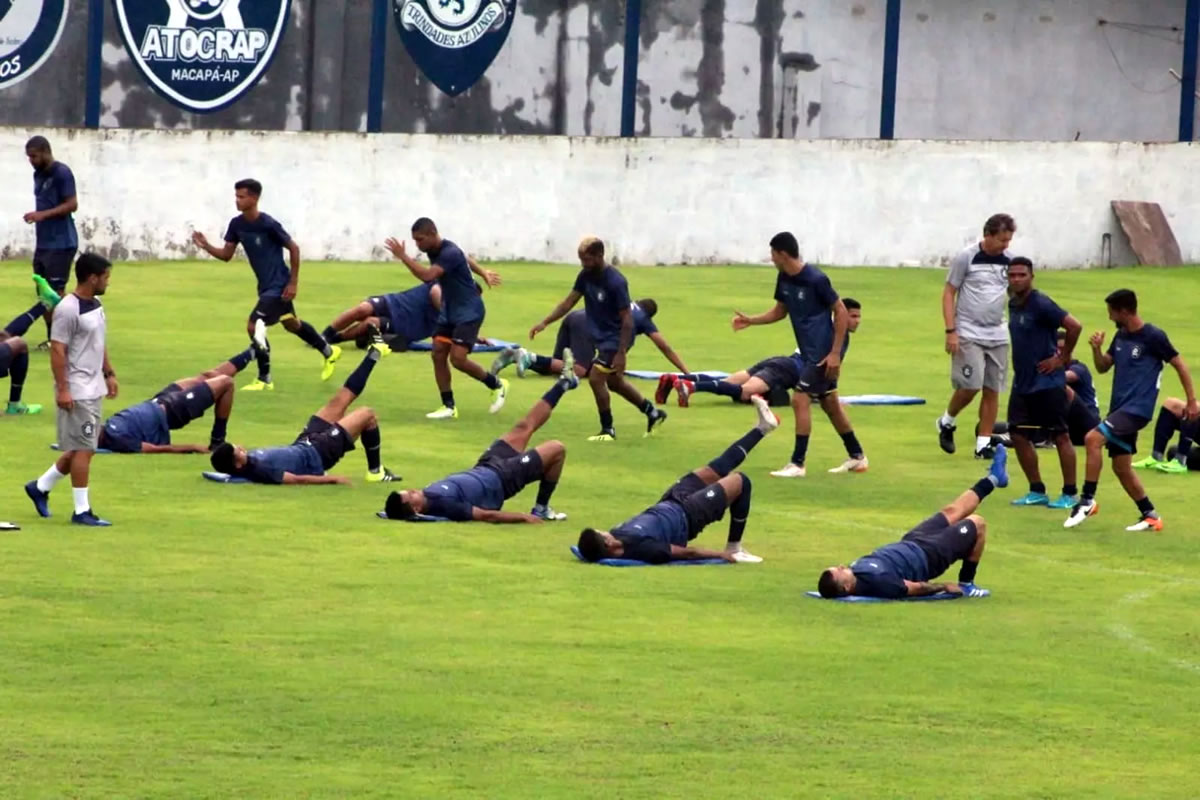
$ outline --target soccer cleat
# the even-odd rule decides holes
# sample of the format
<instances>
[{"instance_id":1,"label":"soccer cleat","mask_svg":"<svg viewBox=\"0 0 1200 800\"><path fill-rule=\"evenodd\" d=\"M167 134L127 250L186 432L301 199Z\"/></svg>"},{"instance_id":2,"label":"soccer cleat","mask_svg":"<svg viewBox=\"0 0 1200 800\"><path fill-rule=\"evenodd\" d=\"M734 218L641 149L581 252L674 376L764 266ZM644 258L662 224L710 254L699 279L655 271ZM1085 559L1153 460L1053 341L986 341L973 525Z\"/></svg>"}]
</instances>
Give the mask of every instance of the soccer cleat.
<instances>
[{"instance_id":1,"label":"soccer cleat","mask_svg":"<svg viewBox=\"0 0 1200 800\"><path fill-rule=\"evenodd\" d=\"M501 351L493 361L488 371L490 374L495 375L517 360L517 355L519 348L509 347ZM523 377L523 371L518 370L519 377Z\"/></svg>"},{"instance_id":2,"label":"soccer cleat","mask_svg":"<svg viewBox=\"0 0 1200 800\"><path fill-rule=\"evenodd\" d=\"M559 379L568 382L568 390L577 388L580 382L579 378L575 371L575 360L573 352L570 348L564 348L562 360L563 366L559 375Z\"/></svg>"},{"instance_id":3,"label":"soccer cleat","mask_svg":"<svg viewBox=\"0 0 1200 800\"><path fill-rule=\"evenodd\" d=\"M775 477L790 478L802 478L806 476L806 467L803 465L798 465L794 463L789 463L782 468L771 472L770 475Z\"/></svg>"},{"instance_id":4,"label":"soccer cleat","mask_svg":"<svg viewBox=\"0 0 1200 800\"><path fill-rule=\"evenodd\" d=\"M1093 516L1098 513L1098 503L1093 499L1082 501L1074 506L1070 514L1063 524L1064 528L1072 528L1079 525L1089 517Z\"/></svg>"},{"instance_id":5,"label":"soccer cleat","mask_svg":"<svg viewBox=\"0 0 1200 800\"><path fill-rule=\"evenodd\" d=\"M48 352L51 348L49 339L38 344L35 349L39 352Z\"/></svg>"},{"instance_id":6,"label":"soccer cleat","mask_svg":"<svg viewBox=\"0 0 1200 800\"><path fill-rule=\"evenodd\" d=\"M655 429L661 426L667 419L667 413L661 409L655 408L647 415L647 429L644 437L651 436Z\"/></svg>"},{"instance_id":7,"label":"soccer cleat","mask_svg":"<svg viewBox=\"0 0 1200 800\"><path fill-rule=\"evenodd\" d=\"M1157 468L1157 466L1163 462L1151 455L1140 460L1133 462L1131 466L1138 469L1148 469Z\"/></svg>"},{"instance_id":8,"label":"soccer cleat","mask_svg":"<svg viewBox=\"0 0 1200 800\"><path fill-rule=\"evenodd\" d=\"M48 518L52 516L48 503L49 493L40 491L37 486L37 481L33 480L25 484L25 491L27 495L32 501L39 516L44 518Z\"/></svg>"},{"instance_id":9,"label":"soccer cleat","mask_svg":"<svg viewBox=\"0 0 1200 800\"><path fill-rule=\"evenodd\" d=\"M378 327L373 324L367 324L366 342L368 349L373 349L379 352L381 358L391 355L392 351Z\"/></svg>"},{"instance_id":10,"label":"soccer cleat","mask_svg":"<svg viewBox=\"0 0 1200 800\"><path fill-rule=\"evenodd\" d=\"M1125 528L1129 532L1137 532L1151 530L1157 532L1162 531L1164 526L1163 519L1155 512L1153 511L1143 515L1138 522Z\"/></svg>"},{"instance_id":11,"label":"soccer cleat","mask_svg":"<svg viewBox=\"0 0 1200 800\"><path fill-rule=\"evenodd\" d=\"M260 318L255 320L252 338L255 345L261 350L265 352L269 352L270 348L267 336L267 327L264 321Z\"/></svg>"},{"instance_id":12,"label":"soccer cleat","mask_svg":"<svg viewBox=\"0 0 1200 800\"><path fill-rule=\"evenodd\" d=\"M506 379L500 379L500 384L496 389L492 390L492 401L489 407L489 413L494 414L501 410L505 404L508 391L510 384Z\"/></svg>"},{"instance_id":13,"label":"soccer cleat","mask_svg":"<svg viewBox=\"0 0 1200 800\"><path fill-rule=\"evenodd\" d=\"M659 377L654 399L655 405L662 405L666 402L673 387L676 376L670 373L664 373Z\"/></svg>"},{"instance_id":14,"label":"soccer cleat","mask_svg":"<svg viewBox=\"0 0 1200 800\"><path fill-rule=\"evenodd\" d=\"M990 596L990 590L980 587L973 583L963 583L959 585L962 592L962 596L966 598L981 598Z\"/></svg>"},{"instance_id":15,"label":"soccer cleat","mask_svg":"<svg viewBox=\"0 0 1200 800\"><path fill-rule=\"evenodd\" d=\"M948 454L954 454L956 450L954 441L955 425L943 425L940 418L935 421L935 426L938 432L939 438L939 444L942 450Z\"/></svg>"},{"instance_id":16,"label":"soccer cleat","mask_svg":"<svg viewBox=\"0 0 1200 800\"><path fill-rule=\"evenodd\" d=\"M324 361L321 374L321 381L327 381L332 376L335 370L335 365L342 355L342 348L337 345L330 345L330 355Z\"/></svg>"},{"instance_id":17,"label":"soccer cleat","mask_svg":"<svg viewBox=\"0 0 1200 800\"><path fill-rule=\"evenodd\" d=\"M42 276L36 274L32 276L36 291L39 300L47 310L51 310L61 301L61 297Z\"/></svg>"},{"instance_id":18,"label":"soccer cleat","mask_svg":"<svg viewBox=\"0 0 1200 800\"><path fill-rule=\"evenodd\" d=\"M976 450L974 455L976 459L987 460L992 459L1002 445L995 445L989 444L977 450Z\"/></svg>"},{"instance_id":19,"label":"soccer cleat","mask_svg":"<svg viewBox=\"0 0 1200 800\"><path fill-rule=\"evenodd\" d=\"M1066 494L1062 494L1056 499L1048 503L1046 507L1053 509L1071 509L1077 504L1077 500L1074 496Z\"/></svg>"},{"instance_id":20,"label":"soccer cleat","mask_svg":"<svg viewBox=\"0 0 1200 800\"><path fill-rule=\"evenodd\" d=\"M252 391L256 392L265 391L274 391L274 386L273 382L265 382L257 378L252 382L242 387L242 391Z\"/></svg>"},{"instance_id":21,"label":"soccer cleat","mask_svg":"<svg viewBox=\"0 0 1200 800\"><path fill-rule=\"evenodd\" d=\"M43 409L42 405L38 404L27 404L23 402L8 402L5 413L8 415L35 415L40 413Z\"/></svg>"},{"instance_id":22,"label":"soccer cleat","mask_svg":"<svg viewBox=\"0 0 1200 800\"><path fill-rule=\"evenodd\" d=\"M997 445L992 456L992 462L987 473L993 477L998 488L1006 488L1009 484L1009 477L1007 471L1007 449L1002 445Z\"/></svg>"},{"instance_id":23,"label":"soccer cleat","mask_svg":"<svg viewBox=\"0 0 1200 800\"><path fill-rule=\"evenodd\" d=\"M1030 492L1011 501L1011 505L1018 506L1024 506L1049 505L1049 499L1048 495L1042 492Z\"/></svg>"},{"instance_id":24,"label":"soccer cleat","mask_svg":"<svg viewBox=\"0 0 1200 800\"><path fill-rule=\"evenodd\" d=\"M736 563L763 563L763 558L741 549L731 551L727 551Z\"/></svg>"},{"instance_id":25,"label":"soccer cleat","mask_svg":"<svg viewBox=\"0 0 1200 800\"><path fill-rule=\"evenodd\" d=\"M432 419L436 420L445 419L457 419L459 415L457 407L448 407L443 405L436 410L425 415L427 419Z\"/></svg>"},{"instance_id":26,"label":"soccer cleat","mask_svg":"<svg viewBox=\"0 0 1200 800\"><path fill-rule=\"evenodd\" d=\"M677 393L677 402L679 407L689 407L689 397L695 392L695 386L693 382L682 378L676 378L673 385Z\"/></svg>"},{"instance_id":27,"label":"soccer cleat","mask_svg":"<svg viewBox=\"0 0 1200 800\"><path fill-rule=\"evenodd\" d=\"M755 427L765 435L770 433L779 427L780 423L779 417L775 413L771 411L767 402L761 395L753 395L750 401L755 409L758 420Z\"/></svg>"},{"instance_id":28,"label":"soccer cleat","mask_svg":"<svg viewBox=\"0 0 1200 800\"><path fill-rule=\"evenodd\" d=\"M831 473L849 473L847 472L862 473L868 471L869 463L865 455L860 458L849 458L837 467L827 470Z\"/></svg>"},{"instance_id":29,"label":"soccer cleat","mask_svg":"<svg viewBox=\"0 0 1200 800\"><path fill-rule=\"evenodd\" d=\"M1183 474L1188 472L1187 466L1177 460L1173 459L1172 460L1160 462L1154 465L1154 469L1161 472L1169 474Z\"/></svg>"},{"instance_id":30,"label":"soccer cleat","mask_svg":"<svg viewBox=\"0 0 1200 800\"><path fill-rule=\"evenodd\" d=\"M546 521L562 521L567 519L567 513L559 512L548 506L535 505L530 513L534 516Z\"/></svg>"},{"instance_id":31,"label":"soccer cleat","mask_svg":"<svg viewBox=\"0 0 1200 800\"><path fill-rule=\"evenodd\" d=\"M22 529L19 526L13 523L6 521L0 521L0 531L18 531Z\"/></svg>"},{"instance_id":32,"label":"soccer cleat","mask_svg":"<svg viewBox=\"0 0 1200 800\"><path fill-rule=\"evenodd\" d=\"M533 355L528 352L525 348L518 348L516 359L516 370L519 378L524 378L532 364L534 360Z\"/></svg>"},{"instance_id":33,"label":"soccer cleat","mask_svg":"<svg viewBox=\"0 0 1200 800\"><path fill-rule=\"evenodd\" d=\"M112 522L97 517L90 508L86 511L81 513L73 513L71 520L72 524L95 527L105 527L112 526Z\"/></svg>"},{"instance_id":34,"label":"soccer cleat","mask_svg":"<svg viewBox=\"0 0 1200 800\"><path fill-rule=\"evenodd\" d=\"M368 470L365 477L366 482L370 483L391 482L401 480L401 476L395 474L385 467L377 471L373 472Z\"/></svg>"},{"instance_id":35,"label":"soccer cleat","mask_svg":"<svg viewBox=\"0 0 1200 800\"><path fill-rule=\"evenodd\" d=\"M597 434L588 437L587 441L598 442L615 441L616 437L615 430L610 428L606 429L603 429Z\"/></svg>"}]
</instances>

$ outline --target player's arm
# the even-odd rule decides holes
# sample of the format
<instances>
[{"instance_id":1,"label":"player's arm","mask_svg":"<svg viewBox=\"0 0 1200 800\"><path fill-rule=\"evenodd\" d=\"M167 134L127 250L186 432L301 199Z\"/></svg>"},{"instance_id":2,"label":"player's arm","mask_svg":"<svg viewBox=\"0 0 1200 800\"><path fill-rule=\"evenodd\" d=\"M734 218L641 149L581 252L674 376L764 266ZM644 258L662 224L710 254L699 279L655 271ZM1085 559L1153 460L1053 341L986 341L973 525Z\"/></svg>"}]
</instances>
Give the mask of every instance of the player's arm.
<instances>
[{"instance_id":1,"label":"player's arm","mask_svg":"<svg viewBox=\"0 0 1200 800\"><path fill-rule=\"evenodd\" d=\"M531 514L483 509L476 507L472 507L472 520L497 524L509 524L518 523L541 524L543 520Z\"/></svg>"},{"instance_id":2,"label":"player's arm","mask_svg":"<svg viewBox=\"0 0 1200 800\"><path fill-rule=\"evenodd\" d=\"M1042 374L1049 374L1066 367L1071 361L1073 352L1082 330L1082 324L1070 314L1065 314L1060 326L1065 330L1065 337L1061 352L1039 362L1037 366L1038 372Z\"/></svg>"},{"instance_id":3,"label":"player's arm","mask_svg":"<svg viewBox=\"0 0 1200 800\"><path fill-rule=\"evenodd\" d=\"M196 231L192 233L192 240L194 244L204 250L211 256L228 263L236 252L237 242L226 240L220 248L213 246L202 232Z\"/></svg>"},{"instance_id":4,"label":"player's arm","mask_svg":"<svg viewBox=\"0 0 1200 800\"><path fill-rule=\"evenodd\" d=\"M670 545L670 555L672 560L687 560L720 559L733 563L735 560L731 553L701 548Z\"/></svg>"},{"instance_id":5,"label":"player's arm","mask_svg":"<svg viewBox=\"0 0 1200 800\"><path fill-rule=\"evenodd\" d=\"M298 475L284 471L282 483L290 485L326 485L335 484L348 485L351 483L349 479L342 476L328 475Z\"/></svg>"},{"instance_id":6,"label":"player's arm","mask_svg":"<svg viewBox=\"0 0 1200 800\"><path fill-rule=\"evenodd\" d=\"M1064 387L1066 395L1067 405L1070 406L1074 401L1076 397L1076 393L1069 384L1071 381L1068 376L1068 385ZM1067 373L1069 377L1072 373Z\"/></svg>"},{"instance_id":7,"label":"player's arm","mask_svg":"<svg viewBox=\"0 0 1200 800\"><path fill-rule=\"evenodd\" d=\"M299 246L293 239L289 238L284 246L288 250L290 263L290 274L289 281L282 294L282 299L286 301L290 301L294 299L298 290L298 285L301 263L301 254Z\"/></svg>"},{"instance_id":8,"label":"player's arm","mask_svg":"<svg viewBox=\"0 0 1200 800\"><path fill-rule=\"evenodd\" d=\"M418 280L426 283L438 280L444 274L444 270L439 264L430 264L427 268L407 254L405 242L393 238L389 238L385 241L385 245L394 256L403 263Z\"/></svg>"},{"instance_id":9,"label":"player's arm","mask_svg":"<svg viewBox=\"0 0 1200 800\"><path fill-rule=\"evenodd\" d=\"M787 316L787 307L778 300L773 308L761 314L752 316L736 310L732 322L732 326L735 331L742 330L749 326L756 325L772 324Z\"/></svg>"},{"instance_id":10,"label":"player's arm","mask_svg":"<svg viewBox=\"0 0 1200 800\"><path fill-rule=\"evenodd\" d=\"M36 211L26 215L27 221L32 222L38 222L61 217L67 216L75 212L78 208L77 196L73 194L55 207L41 211Z\"/></svg>"},{"instance_id":11,"label":"player's arm","mask_svg":"<svg viewBox=\"0 0 1200 800\"><path fill-rule=\"evenodd\" d=\"M849 320L848 312L842 300L838 299L833 307L834 321L834 337L831 350L819 364L825 367L827 377L835 380L838 376L840 371L842 347L847 333Z\"/></svg>"},{"instance_id":12,"label":"player's arm","mask_svg":"<svg viewBox=\"0 0 1200 800\"><path fill-rule=\"evenodd\" d=\"M67 346L65 342L52 340L50 354L51 369L55 385L56 403L58 407L68 411L73 405L67 378Z\"/></svg>"},{"instance_id":13,"label":"player's arm","mask_svg":"<svg viewBox=\"0 0 1200 800\"><path fill-rule=\"evenodd\" d=\"M103 357L102 374L106 385L107 391L106 398L111 399L118 397L119 385L115 372L111 364L107 348L105 348Z\"/></svg>"},{"instance_id":14,"label":"player's arm","mask_svg":"<svg viewBox=\"0 0 1200 800\"><path fill-rule=\"evenodd\" d=\"M684 363L669 344L663 335L658 331L647 334L647 337L656 345L665 358L673 364L681 373L688 374L689 371Z\"/></svg>"},{"instance_id":15,"label":"player's arm","mask_svg":"<svg viewBox=\"0 0 1200 800\"><path fill-rule=\"evenodd\" d=\"M487 286L492 287L499 286L502 282L501 276L498 272L491 270L482 268L472 257L466 256L468 264L472 272L484 280Z\"/></svg>"},{"instance_id":16,"label":"player's arm","mask_svg":"<svg viewBox=\"0 0 1200 800\"><path fill-rule=\"evenodd\" d=\"M622 354L626 353L632 343L634 334L634 320L631 307L627 306L619 312L621 323L619 338L618 352Z\"/></svg>"},{"instance_id":17,"label":"player's arm","mask_svg":"<svg viewBox=\"0 0 1200 800\"><path fill-rule=\"evenodd\" d=\"M957 584L949 583L914 582L906 580L904 582L908 596L927 596L941 593L962 594L962 588Z\"/></svg>"},{"instance_id":18,"label":"player's arm","mask_svg":"<svg viewBox=\"0 0 1200 800\"><path fill-rule=\"evenodd\" d=\"M1200 406L1197 401L1191 376L1182 356L1178 354L1168 362L1175 368L1185 392L1187 401L1184 412L1185 419L1194 420L1200 415Z\"/></svg>"},{"instance_id":19,"label":"player's arm","mask_svg":"<svg viewBox=\"0 0 1200 800\"><path fill-rule=\"evenodd\" d=\"M159 445L141 442L141 453L146 454L196 454L209 452L208 447L200 444L181 444Z\"/></svg>"},{"instance_id":20,"label":"player's arm","mask_svg":"<svg viewBox=\"0 0 1200 800\"><path fill-rule=\"evenodd\" d=\"M1089 339L1089 344L1092 350L1094 365L1098 373L1104 374L1111 369L1114 363L1113 357L1109 353L1105 352L1101 349L1105 338L1105 332L1094 332Z\"/></svg>"},{"instance_id":21,"label":"player's arm","mask_svg":"<svg viewBox=\"0 0 1200 800\"><path fill-rule=\"evenodd\" d=\"M551 313L531 329L530 334L531 339L568 313L578 302L583 295L574 289L568 293L565 299L555 306Z\"/></svg>"}]
</instances>

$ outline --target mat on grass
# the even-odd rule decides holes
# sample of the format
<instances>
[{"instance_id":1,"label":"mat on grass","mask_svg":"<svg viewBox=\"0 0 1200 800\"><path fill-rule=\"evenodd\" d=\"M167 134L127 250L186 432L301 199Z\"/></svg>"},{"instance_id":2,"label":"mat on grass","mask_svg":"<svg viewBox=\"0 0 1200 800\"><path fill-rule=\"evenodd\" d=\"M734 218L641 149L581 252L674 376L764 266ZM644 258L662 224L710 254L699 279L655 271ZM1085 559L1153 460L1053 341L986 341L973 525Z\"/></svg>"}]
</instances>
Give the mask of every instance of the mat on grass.
<instances>
[{"instance_id":1,"label":"mat on grass","mask_svg":"<svg viewBox=\"0 0 1200 800\"><path fill-rule=\"evenodd\" d=\"M420 514L416 514L403 520L396 520L406 522L423 523L450 522L450 519L443 517ZM385 510L376 511L376 516L381 519L392 521Z\"/></svg>"},{"instance_id":2,"label":"mat on grass","mask_svg":"<svg viewBox=\"0 0 1200 800\"><path fill-rule=\"evenodd\" d=\"M852 595L838 598L823 598L817 591L808 591L805 595L811 598L822 600L830 599L836 602L853 603L917 602L969 599L976 599L990 596L990 591L986 589L979 589L980 594L971 597L961 594L955 594L943 592L931 595L907 597L895 600L873 597Z\"/></svg>"},{"instance_id":3,"label":"mat on grass","mask_svg":"<svg viewBox=\"0 0 1200 800\"><path fill-rule=\"evenodd\" d=\"M925 399L917 397L889 394L867 394L863 395L852 395L839 398L842 404L853 405L922 405L926 403Z\"/></svg>"},{"instance_id":4,"label":"mat on grass","mask_svg":"<svg viewBox=\"0 0 1200 800\"><path fill-rule=\"evenodd\" d=\"M202 476L207 480L219 483L228 484L240 484L251 483L248 479L242 477L236 476L221 472L209 471L203 471Z\"/></svg>"},{"instance_id":5,"label":"mat on grass","mask_svg":"<svg viewBox=\"0 0 1200 800\"><path fill-rule=\"evenodd\" d=\"M104 448L97 448L93 453L99 455L109 454L113 454L114 451ZM61 449L58 443L51 443L49 448L55 451L60 451Z\"/></svg>"},{"instance_id":6,"label":"mat on grass","mask_svg":"<svg viewBox=\"0 0 1200 800\"><path fill-rule=\"evenodd\" d=\"M723 565L730 563L720 558L706 559L669 561L664 565L659 565L637 560L618 558L608 558L593 562L586 561L576 546L570 546L571 553L581 562L611 567L640 567L663 566L690 566Z\"/></svg>"},{"instance_id":7,"label":"mat on grass","mask_svg":"<svg viewBox=\"0 0 1200 800\"><path fill-rule=\"evenodd\" d=\"M519 347L519 343L495 339L489 339L484 342L477 342L473 347L472 352L496 352L501 351L509 347ZM432 341L428 339L408 343L408 350L413 351L432 351Z\"/></svg>"}]
</instances>

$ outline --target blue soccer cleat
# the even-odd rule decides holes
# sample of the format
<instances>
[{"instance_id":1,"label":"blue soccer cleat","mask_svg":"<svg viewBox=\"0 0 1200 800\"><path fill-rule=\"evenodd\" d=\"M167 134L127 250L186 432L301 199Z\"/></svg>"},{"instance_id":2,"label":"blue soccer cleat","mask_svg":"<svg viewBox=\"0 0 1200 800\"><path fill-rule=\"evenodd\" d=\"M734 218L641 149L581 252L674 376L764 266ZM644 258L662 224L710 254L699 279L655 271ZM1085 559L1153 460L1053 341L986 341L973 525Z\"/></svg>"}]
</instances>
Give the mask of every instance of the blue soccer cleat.
<instances>
[{"instance_id":1,"label":"blue soccer cleat","mask_svg":"<svg viewBox=\"0 0 1200 800\"><path fill-rule=\"evenodd\" d=\"M1077 504L1077 498L1071 495L1065 494L1061 494L1058 498L1048 504L1048 508L1057 509L1071 509Z\"/></svg>"},{"instance_id":2,"label":"blue soccer cleat","mask_svg":"<svg viewBox=\"0 0 1200 800\"><path fill-rule=\"evenodd\" d=\"M95 527L105 527L112 526L112 522L97 517L90 509L84 512L73 514L71 520L72 524Z\"/></svg>"},{"instance_id":3,"label":"blue soccer cleat","mask_svg":"<svg viewBox=\"0 0 1200 800\"><path fill-rule=\"evenodd\" d=\"M33 503L38 514L44 518L48 518L52 516L48 503L49 493L43 492L37 488L37 481L33 480L24 485L25 491L27 495Z\"/></svg>"},{"instance_id":4,"label":"blue soccer cleat","mask_svg":"<svg viewBox=\"0 0 1200 800\"><path fill-rule=\"evenodd\" d=\"M990 590L979 587L973 583L962 583L960 586L964 598L980 598L990 596Z\"/></svg>"},{"instance_id":5,"label":"blue soccer cleat","mask_svg":"<svg viewBox=\"0 0 1200 800\"><path fill-rule=\"evenodd\" d=\"M1025 495L1011 501L1011 505L1018 506L1033 506L1037 505L1048 506L1050 501L1048 495L1044 493L1031 491ZM1073 507L1074 502L1070 503Z\"/></svg>"},{"instance_id":6,"label":"blue soccer cleat","mask_svg":"<svg viewBox=\"0 0 1200 800\"><path fill-rule=\"evenodd\" d=\"M1009 477L1007 471L1007 450L1003 444L997 444L995 450L989 470L989 474L994 477L998 488L1006 488L1009 484Z\"/></svg>"}]
</instances>

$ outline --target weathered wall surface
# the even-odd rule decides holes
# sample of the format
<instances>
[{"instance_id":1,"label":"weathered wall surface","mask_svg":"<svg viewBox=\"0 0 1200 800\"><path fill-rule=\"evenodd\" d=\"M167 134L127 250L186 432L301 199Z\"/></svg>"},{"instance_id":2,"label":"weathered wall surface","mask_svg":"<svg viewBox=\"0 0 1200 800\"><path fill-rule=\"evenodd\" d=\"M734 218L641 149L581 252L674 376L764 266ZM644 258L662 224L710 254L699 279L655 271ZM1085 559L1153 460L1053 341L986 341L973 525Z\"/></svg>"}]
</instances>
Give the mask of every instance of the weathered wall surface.
<instances>
[{"instance_id":1,"label":"weathered wall surface","mask_svg":"<svg viewBox=\"0 0 1200 800\"><path fill-rule=\"evenodd\" d=\"M1178 134L1179 88L1167 69L1181 70L1184 0L903 0L896 136L908 138L1170 141ZM885 0L644 0L639 61L637 130L640 135L769 138L874 137L878 134ZM441 94L410 61L389 19L384 129L392 132L614 135L619 132L625 5L617 0L521 0L509 40L488 73L473 89L454 99ZM371 0L294 0L288 31L268 75L251 93L231 109L205 116L184 113L155 95L130 63L106 2L102 126L365 131ZM0 94L0 124L75 125L83 123L86 4L76 0L57 53L36 75Z\"/></svg>"},{"instance_id":2,"label":"weathered wall surface","mask_svg":"<svg viewBox=\"0 0 1200 800\"><path fill-rule=\"evenodd\" d=\"M1103 234L1112 234L1116 263L1132 263L1109 204L1112 199L1160 201L1173 225L1186 261L1200 262L1200 232L1190 222L1200 216L1200 192L1195 183L1200 147L1187 144L884 142L862 140L644 139L224 132L220 131L49 131L58 156L76 171L81 207L77 219L84 244L118 259L180 258L199 255L188 241L193 228L219 237L233 213L233 181L254 176L265 183L263 208L283 221L311 259L382 260L384 237L405 234L416 216L431 215L447 235L481 258L571 261L580 236L593 233L609 240L619 261L641 263L765 262L770 235L787 228L797 232L807 258L833 264L940 264L977 237L984 218L997 210L1015 214L1021 227L1014 248L1044 266L1071 267L1098 263ZM30 169L21 159L0 159L0 184L15 189L0 194L0 257L24 257L32 249L33 231L19 220L32 204ZM32 129L0 129L0 152L18 152Z\"/></svg>"}]
</instances>

